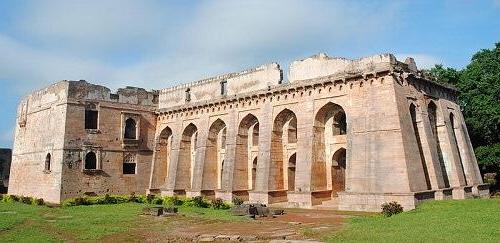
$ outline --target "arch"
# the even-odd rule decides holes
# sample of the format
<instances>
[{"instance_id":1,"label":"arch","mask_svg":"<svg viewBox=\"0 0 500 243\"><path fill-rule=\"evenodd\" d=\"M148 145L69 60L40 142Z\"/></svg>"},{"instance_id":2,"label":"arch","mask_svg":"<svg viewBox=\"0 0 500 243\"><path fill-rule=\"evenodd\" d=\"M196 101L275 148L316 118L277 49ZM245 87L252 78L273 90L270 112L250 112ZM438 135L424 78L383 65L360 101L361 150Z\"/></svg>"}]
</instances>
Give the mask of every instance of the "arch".
<instances>
[{"instance_id":1,"label":"arch","mask_svg":"<svg viewBox=\"0 0 500 243\"><path fill-rule=\"evenodd\" d=\"M416 106L412 103L409 108L412 125L414 135L416 140L419 153L419 158L422 165L423 172L427 190L431 190L431 186L429 174L424 155L422 146L422 142L420 136L419 130L417 122L417 117Z\"/></svg>"},{"instance_id":2,"label":"arch","mask_svg":"<svg viewBox=\"0 0 500 243\"><path fill-rule=\"evenodd\" d=\"M449 115L451 129L452 131L452 138L454 142L454 145L458 154L459 163L461 167L463 175L464 181L465 181L465 185L467 185L467 181L466 172L465 168L463 164L463 160L462 155L463 151L461 151L458 141L457 137L457 133L461 132L460 131L458 128L457 126L456 128L454 115L451 111Z\"/></svg>"},{"instance_id":3,"label":"arch","mask_svg":"<svg viewBox=\"0 0 500 243\"><path fill-rule=\"evenodd\" d=\"M202 184L202 191L213 191L217 189L220 189L222 172L222 161L224 160L225 150L225 142L226 124L220 119L215 120L209 128L207 140L206 145L205 157L203 165Z\"/></svg>"},{"instance_id":4,"label":"arch","mask_svg":"<svg viewBox=\"0 0 500 243\"><path fill-rule=\"evenodd\" d=\"M163 128L156 140L155 155L155 167L153 173L152 184L152 188L158 188L167 181L168 171L170 163L171 158L170 158L172 146L172 142L173 134L172 129L167 126Z\"/></svg>"},{"instance_id":5,"label":"arch","mask_svg":"<svg viewBox=\"0 0 500 243\"><path fill-rule=\"evenodd\" d=\"M125 122L125 127L124 138L127 139L137 139L137 128L136 121L132 118L128 118Z\"/></svg>"},{"instance_id":6,"label":"arch","mask_svg":"<svg viewBox=\"0 0 500 243\"><path fill-rule=\"evenodd\" d=\"M332 196L337 197L339 191L340 192L345 191L345 181L346 159L346 149L344 148L340 148L333 154L332 159L331 173L332 175Z\"/></svg>"},{"instance_id":7,"label":"arch","mask_svg":"<svg viewBox=\"0 0 500 243\"><path fill-rule=\"evenodd\" d=\"M96 154L92 151L91 151L87 153L85 157L85 165L84 169L89 170L93 170L97 169L97 158Z\"/></svg>"},{"instance_id":8,"label":"arch","mask_svg":"<svg viewBox=\"0 0 500 243\"><path fill-rule=\"evenodd\" d=\"M333 189L335 185L329 183L333 181L334 174L330 174L334 170L327 171L327 169L330 164L330 159L338 146L346 143L347 139L347 118L344 110L340 105L330 102L328 102L319 109L315 115L313 141L313 161L311 175L312 180L311 183L312 189L320 191L330 189L330 187Z\"/></svg>"},{"instance_id":9,"label":"arch","mask_svg":"<svg viewBox=\"0 0 500 243\"><path fill-rule=\"evenodd\" d=\"M250 113L249 112L241 121L238 127L235 162L233 174L233 190L238 191L247 191L251 189L256 189L250 185L254 185L253 174L252 175L253 167L252 160L254 156L253 155L258 148L259 127L259 122L256 116Z\"/></svg>"},{"instance_id":10,"label":"arch","mask_svg":"<svg viewBox=\"0 0 500 243\"><path fill-rule=\"evenodd\" d=\"M295 191L295 183L296 165L296 153L293 153L288 160L288 168L287 172L288 172L287 178L288 184L288 188L287 186L288 191Z\"/></svg>"},{"instance_id":11,"label":"arch","mask_svg":"<svg viewBox=\"0 0 500 243\"><path fill-rule=\"evenodd\" d=\"M432 101L430 101L427 106L428 117L430 124L434 142L435 142L440 166L444 183L444 184L446 188L450 187L449 175L448 170L449 172L449 166L447 166L444 160L442 149L440 143L440 139L438 131L438 109L436 104Z\"/></svg>"},{"instance_id":12,"label":"arch","mask_svg":"<svg viewBox=\"0 0 500 243\"><path fill-rule=\"evenodd\" d=\"M49 153L48 152L45 158L44 170L47 171L51 171L51 154Z\"/></svg>"},{"instance_id":13,"label":"arch","mask_svg":"<svg viewBox=\"0 0 500 243\"><path fill-rule=\"evenodd\" d=\"M294 146L290 146L290 142L297 143L296 128L297 118L294 112L288 109L284 109L274 118L273 126L271 144L271 162L268 180L269 188L271 190L286 190L285 181L285 171L287 170L287 166L284 162L288 160L288 156L284 152L288 153L291 148L292 150Z\"/></svg>"},{"instance_id":14,"label":"arch","mask_svg":"<svg viewBox=\"0 0 500 243\"><path fill-rule=\"evenodd\" d=\"M191 189L192 181L193 165L195 161L197 144L197 128L194 124L190 123L184 130L182 134L179 150L178 164L177 165L176 171L175 190L180 191L184 191Z\"/></svg>"}]
</instances>

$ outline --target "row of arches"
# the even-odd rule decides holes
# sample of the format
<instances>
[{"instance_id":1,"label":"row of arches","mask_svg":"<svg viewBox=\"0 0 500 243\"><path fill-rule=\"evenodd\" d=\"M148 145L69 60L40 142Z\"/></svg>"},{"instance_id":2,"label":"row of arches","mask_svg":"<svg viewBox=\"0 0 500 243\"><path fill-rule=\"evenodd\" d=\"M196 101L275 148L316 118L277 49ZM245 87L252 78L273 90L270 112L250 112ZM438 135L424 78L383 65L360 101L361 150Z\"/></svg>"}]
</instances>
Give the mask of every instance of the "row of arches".
<instances>
[{"instance_id":1,"label":"row of arches","mask_svg":"<svg viewBox=\"0 0 500 243\"><path fill-rule=\"evenodd\" d=\"M215 120L209 127L205 142L198 144L199 130L192 122L183 129L180 139L177 163L173 173L168 173L171 156L173 136L172 129L168 127L164 128L158 138L156 152L158 166L154 177L165 178L170 174L175 174L175 189L179 195L192 189L195 173L195 164L198 156L205 156L202 160L201 187L202 193L210 194L217 190L224 188L226 181L232 181L230 191L248 193L248 191L261 189L272 191L297 191L296 180L296 173L300 173L300 168L297 164L297 143L299 138L297 132L297 115L289 109L284 109L276 115L272 123L269 165L263 165L259 164L260 125L259 120L254 114L249 113L242 118L235 130L236 136L234 151L234 164L225 167L227 143L227 124L221 119ZM312 169L316 174L314 178L321 178L314 189L323 190L334 190L334 194L345 189L346 148L345 137L347 130L347 125L345 112L338 104L328 103L317 112L314 129L314 164ZM258 178L258 169L269 166L269 173L267 178ZM344 136L344 143L339 146L339 142L335 140L335 136ZM232 168L228 178L224 178L224 172L225 168ZM260 186L259 181L263 181L264 186ZM204 152L198 152L204 147Z\"/></svg>"}]
</instances>

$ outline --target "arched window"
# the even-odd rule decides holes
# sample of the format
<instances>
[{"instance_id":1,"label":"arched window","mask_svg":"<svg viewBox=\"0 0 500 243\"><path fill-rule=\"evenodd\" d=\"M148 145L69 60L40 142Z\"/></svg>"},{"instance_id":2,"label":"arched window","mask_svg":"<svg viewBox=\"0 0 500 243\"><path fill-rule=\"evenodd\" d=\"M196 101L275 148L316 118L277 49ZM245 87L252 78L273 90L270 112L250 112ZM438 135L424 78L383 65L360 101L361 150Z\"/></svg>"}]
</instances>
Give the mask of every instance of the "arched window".
<instances>
[{"instance_id":1,"label":"arched window","mask_svg":"<svg viewBox=\"0 0 500 243\"><path fill-rule=\"evenodd\" d=\"M49 152L46 156L45 161L45 171L50 171L51 169L51 155Z\"/></svg>"},{"instance_id":2,"label":"arched window","mask_svg":"<svg viewBox=\"0 0 500 243\"><path fill-rule=\"evenodd\" d=\"M336 135L345 135L347 130L346 116L344 112L343 111L339 111L334 117L333 130L333 134Z\"/></svg>"},{"instance_id":3,"label":"arched window","mask_svg":"<svg viewBox=\"0 0 500 243\"><path fill-rule=\"evenodd\" d=\"M92 152L88 152L85 157L85 167L83 167L87 170L93 170L97 169L97 158L95 153L91 151Z\"/></svg>"},{"instance_id":4,"label":"arched window","mask_svg":"<svg viewBox=\"0 0 500 243\"><path fill-rule=\"evenodd\" d=\"M227 96L227 80L224 80L220 82L221 90L221 95L225 96L226 94Z\"/></svg>"},{"instance_id":5,"label":"arched window","mask_svg":"<svg viewBox=\"0 0 500 243\"><path fill-rule=\"evenodd\" d=\"M124 138L127 139L136 139L136 123L134 119L130 118L128 118L125 123L125 131Z\"/></svg>"}]
</instances>

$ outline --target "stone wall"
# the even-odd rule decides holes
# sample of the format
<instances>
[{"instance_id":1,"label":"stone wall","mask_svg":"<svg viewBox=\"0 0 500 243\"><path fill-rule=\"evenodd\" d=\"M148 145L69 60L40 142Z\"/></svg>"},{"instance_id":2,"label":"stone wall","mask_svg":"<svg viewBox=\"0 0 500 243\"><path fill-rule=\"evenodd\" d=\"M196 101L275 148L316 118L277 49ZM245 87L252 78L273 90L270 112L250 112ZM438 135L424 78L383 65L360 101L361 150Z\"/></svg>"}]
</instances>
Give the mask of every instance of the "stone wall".
<instances>
[{"instance_id":1,"label":"stone wall","mask_svg":"<svg viewBox=\"0 0 500 243\"><path fill-rule=\"evenodd\" d=\"M227 200L237 197L253 202L278 203L296 207L311 207L322 204L336 205L343 210L379 211L383 201L399 201L408 211L424 200L458 198L486 195L464 120L456 100L457 90L438 84L422 76L411 57L400 63L391 53L354 60L331 58L321 54L291 64L288 83L282 83L282 71L276 63L240 72L227 74L163 90L159 92L130 87L112 93L108 88L83 81L64 81L29 96L20 104L14 149L13 172L15 188L9 193L37 196L56 203L65 198L88 194L122 194L147 192L174 195L218 197ZM50 153L52 165L48 171L43 164ZM86 117L94 117L95 124L86 126Z\"/></svg>"},{"instance_id":2,"label":"stone wall","mask_svg":"<svg viewBox=\"0 0 500 243\"><path fill-rule=\"evenodd\" d=\"M160 109L183 105L190 102L197 102L230 97L238 94L250 92L276 86L280 84L282 80L282 71L277 63L273 63L271 64L263 65L256 68L234 73L230 73L190 83L182 85L164 89L160 91L160 100L159 107ZM227 94L221 94L221 82L227 82ZM190 101L186 102L186 93L189 89L189 97Z\"/></svg>"}]
</instances>

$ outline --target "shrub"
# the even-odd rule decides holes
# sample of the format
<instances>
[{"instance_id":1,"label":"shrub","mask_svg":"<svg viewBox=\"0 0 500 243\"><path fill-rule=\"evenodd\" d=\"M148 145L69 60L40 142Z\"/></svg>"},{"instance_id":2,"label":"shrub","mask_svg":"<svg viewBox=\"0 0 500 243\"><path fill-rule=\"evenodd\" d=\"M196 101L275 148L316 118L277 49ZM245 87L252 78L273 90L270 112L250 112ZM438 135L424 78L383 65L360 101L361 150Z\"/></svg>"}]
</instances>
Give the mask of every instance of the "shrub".
<instances>
[{"instance_id":1,"label":"shrub","mask_svg":"<svg viewBox=\"0 0 500 243\"><path fill-rule=\"evenodd\" d=\"M179 206L183 205L184 201L177 196L173 196L171 197L167 196L163 198L163 204L166 205Z\"/></svg>"},{"instance_id":2,"label":"shrub","mask_svg":"<svg viewBox=\"0 0 500 243\"><path fill-rule=\"evenodd\" d=\"M159 197L155 197L151 200L151 204L160 205L164 204L163 203L163 198Z\"/></svg>"},{"instance_id":3,"label":"shrub","mask_svg":"<svg viewBox=\"0 0 500 243\"><path fill-rule=\"evenodd\" d=\"M192 206L203 208L208 208L210 204L210 203L205 200L203 196L197 196L189 200L192 202Z\"/></svg>"},{"instance_id":4,"label":"shrub","mask_svg":"<svg viewBox=\"0 0 500 243\"><path fill-rule=\"evenodd\" d=\"M211 201L211 207L215 209L229 209L230 207L229 205L224 202L225 201L220 198L216 198Z\"/></svg>"},{"instance_id":5,"label":"shrub","mask_svg":"<svg viewBox=\"0 0 500 243\"><path fill-rule=\"evenodd\" d=\"M127 198L127 202L138 202L138 197L136 196L134 192L132 192Z\"/></svg>"},{"instance_id":6,"label":"shrub","mask_svg":"<svg viewBox=\"0 0 500 243\"><path fill-rule=\"evenodd\" d=\"M403 212L403 207L397 202L394 201L392 202L382 204L382 214L387 217L389 217L393 215L398 214Z\"/></svg>"},{"instance_id":7,"label":"shrub","mask_svg":"<svg viewBox=\"0 0 500 243\"><path fill-rule=\"evenodd\" d=\"M146 198L146 202L150 204L151 204L153 200L154 200L156 196L153 194L148 194Z\"/></svg>"},{"instance_id":8,"label":"shrub","mask_svg":"<svg viewBox=\"0 0 500 243\"><path fill-rule=\"evenodd\" d=\"M140 195L136 197L136 202L139 203L147 203L147 196L145 195Z\"/></svg>"},{"instance_id":9,"label":"shrub","mask_svg":"<svg viewBox=\"0 0 500 243\"><path fill-rule=\"evenodd\" d=\"M4 194L0 194L0 201L3 201Z\"/></svg>"},{"instance_id":10,"label":"shrub","mask_svg":"<svg viewBox=\"0 0 500 243\"><path fill-rule=\"evenodd\" d=\"M20 200L18 196L12 195L4 195L2 199L2 202L7 203L18 202Z\"/></svg>"},{"instance_id":11,"label":"shrub","mask_svg":"<svg viewBox=\"0 0 500 243\"><path fill-rule=\"evenodd\" d=\"M33 205L42 206L40 205L45 205L45 203L43 199L39 198L33 198L32 202L30 203Z\"/></svg>"},{"instance_id":12,"label":"shrub","mask_svg":"<svg viewBox=\"0 0 500 243\"><path fill-rule=\"evenodd\" d=\"M232 203L235 205L242 205L244 202L244 200L238 197L234 197L232 200Z\"/></svg>"}]
</instances>

